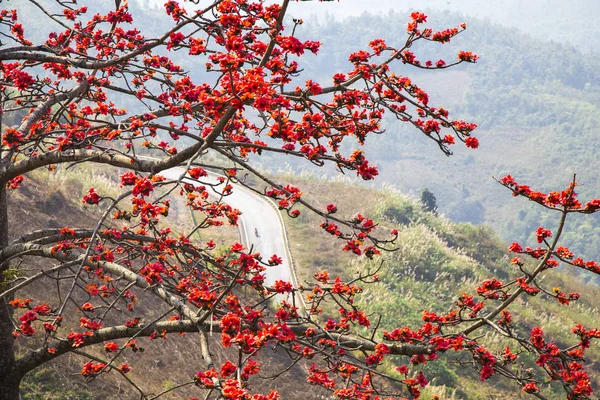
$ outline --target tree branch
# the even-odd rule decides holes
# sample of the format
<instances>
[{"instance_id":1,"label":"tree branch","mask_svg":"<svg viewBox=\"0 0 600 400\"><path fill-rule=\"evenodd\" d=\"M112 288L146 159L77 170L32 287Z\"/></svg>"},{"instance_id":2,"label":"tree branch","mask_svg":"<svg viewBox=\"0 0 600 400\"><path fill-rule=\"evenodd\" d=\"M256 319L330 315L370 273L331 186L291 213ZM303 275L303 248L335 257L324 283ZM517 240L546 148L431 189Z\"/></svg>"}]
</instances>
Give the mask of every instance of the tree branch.
<instances>
[{"instance_id":1,"label":"tree branch","mask_svg":"<svg viewBox=\"0 0 600 400\"><path fill-rule=\"evenodd\" d=\"M149 324L141 324L137 327L115 326L94 331L92 336L85 337L79 348L82 348L107 341L133 337L149 337L154 332L176 333L185 332L189 333L203 331L221 332L219 321L204 321L199 323L189 320L181 321L166 321ZM64 340L58 340L49 343L47 347L40 348L16 360L18 371L22 374L29 372L38 366L73 350L73 346L71 342ZM340 346L350 347L356 350L375 351L376 343L361 339L337 333L329 333L331 337L338 342ZM431 346L412 344L395 345L388 346L392 355L409 356L424 354L430 354L434 351ZM289 328L297 334L302 334L307 330L305 325L294 325ZM57 349L52 353L48 353L48 348ZM204 358L208 362L212 362L210 358ZM315 336L316 340L321 336Z\"/></svg>"}]
</instances>

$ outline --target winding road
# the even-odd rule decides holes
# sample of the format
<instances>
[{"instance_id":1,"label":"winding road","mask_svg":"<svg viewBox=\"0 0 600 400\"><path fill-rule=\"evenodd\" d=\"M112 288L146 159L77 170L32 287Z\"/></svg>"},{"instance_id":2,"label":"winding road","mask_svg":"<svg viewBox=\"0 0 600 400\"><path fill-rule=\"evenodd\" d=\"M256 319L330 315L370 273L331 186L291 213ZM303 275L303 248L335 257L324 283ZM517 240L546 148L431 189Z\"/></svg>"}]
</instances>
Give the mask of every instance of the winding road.
<instances>
[{"instance_id":1,"label":"winding road","mask_svg":"<svg viewBox=\"0 0 600 400\"><path fill-rule=\"evenodd\" d=\"M241 222L238 227L243 244L254 252L259 252L266 262L274 253L283 260L282 264L272 267L267 267L265 274L265 286L272 286L276 280L281 280L292 283L294 287L298 287L296 276L282 217L273 202L256 194L240 185L232 183L233 189L232 193L223 199L226 203L242 212L240 218ZM182 167L175 167L159 173L169 180L177 180L186 170ZM209 184L217 184L219 175L207 170L209 176L201 178L202 182ZM183 182L198 185L198 182L192 179L184 178ZM256 229L259 236L254 235ZM297 306L301 304L296 302Z\"/></svg>"}]
</instances>

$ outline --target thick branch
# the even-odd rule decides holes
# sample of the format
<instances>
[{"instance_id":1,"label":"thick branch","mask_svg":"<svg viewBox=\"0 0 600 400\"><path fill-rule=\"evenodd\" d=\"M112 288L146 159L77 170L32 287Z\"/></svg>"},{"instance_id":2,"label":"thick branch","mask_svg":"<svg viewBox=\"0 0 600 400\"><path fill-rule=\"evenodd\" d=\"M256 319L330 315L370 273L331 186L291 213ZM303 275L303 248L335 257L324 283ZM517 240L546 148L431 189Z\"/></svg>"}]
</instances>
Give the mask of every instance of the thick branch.
<instances>
[{"instance_id":1,"label":"thick branch","mask_svg":"<svg viewBox=\"0 0 600 400\"><path fill-rule=\"evenodd\" d=\"M184 321L169 321L159 322L152 324L141 324L137 327L127 327L123 325L113 327L105 328L95 331L93 336L86 337L83 344L78 348L81 348L107 341L126 338L130 338L134 336L149 336L156 331L169 333L180 332L198 332L198 325L189 320ZM54 354L49 353L47 348L40 348L20 358L17 362L17 367L21 374L25 374L46 362L71 351L73 348L71 341L58 340L48 344L48 347L56 349Z\"/></svg>"},{"instance_id":2,"label":"thick branch","mask_svg":"<svg viewBox=\"0 0 600 400\"><path fill-rule=\"evenodd\" d=\"M56 151L43 154L5 165L0 168L0 182L9 180L19 175L21 175L41 167L56 164L60 164L85 161L94 163L107 164L118 167L141 172L147 172L155 174L163 170L177 166L192 157L200 149L204 142L198 142L173 156L160 160L143 160L138 157L114 154L98 150L88 150L84 149L61 152Z\"/></svg>"},{"instance_id":3,"label":"thick branch","mask_svg":"<svg viewBox=\"0 0 600 400\"><path fill-rule=\"evenodd\" d=\"M81 95L88 89L89 85L85 79L75 88L68 92L61 93L57 95L49 95L47 100L39 105L26 119L20 126L18 130L25 135L28 134L30 127L38 121L56 104L66 100L71 100L76 97Z\"/></svg>"},{"instance_id":4,"label":"thick branch","mask_svg":"<svg viewBox=\"0 0 600 400\"><path fill-rule=\"evenodd\" d=\"M218 321L205 321L200 324L189 320L181 321L166 321L149 324L141 324L136 327L117 326L96 330L93 335L84 338L80 348L108 341L127 338L149 336L155 332L175 333L184 332L200 332L205 331L218 332L222 331ZM44 363L71 351L73 347L71 341L57 340L48 344L48 347L40 348L24 356L17 360L17 369L23 375ZM355 350L375 351L376 343L362 339L335 333L327 335L339 342L340 346L351 348ZM394 355L409 356L433 353L430 346L411 344L389 345L390 353ZM289 327L297 334L303 334L307 328L303 324ZM56 349L55 353L48 353L48 348ZM211 362L209 357L206 362Z\"/></svg>"}]
</instances>

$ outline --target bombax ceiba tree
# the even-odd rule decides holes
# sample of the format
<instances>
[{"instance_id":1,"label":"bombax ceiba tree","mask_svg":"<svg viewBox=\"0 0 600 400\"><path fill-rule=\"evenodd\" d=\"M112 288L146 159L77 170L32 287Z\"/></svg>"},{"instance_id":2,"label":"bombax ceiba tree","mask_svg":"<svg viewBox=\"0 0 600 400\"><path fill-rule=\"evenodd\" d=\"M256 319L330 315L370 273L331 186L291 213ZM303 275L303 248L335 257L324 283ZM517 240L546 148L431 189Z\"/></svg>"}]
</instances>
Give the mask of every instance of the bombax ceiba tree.
<instances>
[{"instance_id":1,"label":"bombax ceiba tree","mask_svg":"<svg viewBox=\"0 0 600 400\"><path fill-rule=\"evenodd\" d=\"M538 280L560 262L598 272L598 264L578 258L557 243L568 213L593 213L600 205L597 199L583 205L576 200L575 181L564 191L542 194L516 182L509 176L500 181L514 192L560 213L560 231L538 230L538 249L513 244L510 250L538 260L533 268L517 257L512 261L522 272L502 282L495 278L482 282L475 294L461 293L453 309L442 315L424 311L422 326L407 327L399 320L396 329L384 332L354 301L363 286L378 280L377 270L367 271L348 283L321 271L310 285L298 286L279 280L266 286L265 275L281 263L280 255L260 254L234 242L222 253L212 240L201 241L168 222L171 200L179 198L204 218L193 228L209 238L212 226L238 223L239 212L225 202L235 183L274 200L290 218L300 215L299 206L322 217L324 233L340 238L344 250L369 259L394 248L398 231L382 232L369 217L339 218L335 203L322 210L304 200L300 189L260 173L251 160L268 153L280 153L320 166L330 164L368 180L377 176L377 169L359 148L345 155L340 144L350 140L362 145L369 136L381 132L384 114L409 124L448 156L456 142L477 149L473 123L452 119L446 109L432 105L426 92L408 77L393 72L397 63L428 70L475 62L478 56L462 50L452 60L422 61L409 49L416 41L446 43L466 28L465 24L437 32L425 27L427 16L412 12L403 37L393 44L374 37L369 46L348 55L349 67L321 83L302 73L302 67L320 50L319 40L298 40L294 30L303 21L286 17L289 1L224 0L163 4L171 25L159 35L147 38L124 2L82 2L29 0L55 30L41 40L28 36L28 20L4 2L1 13L0 88L3 121L0 154L0 399L17 399L22 376L50 361L71 353L81 358L81 374L90 379L117 373L143 398L157 397L129 378L141 342L176 333L191 335L203 362L189 367L189 375L171 377L177 383L163 393L193 387L201 398L278 399L277 378L265 394L253 390L262 366L256 359L268 348L284 349L291 365L305 363L307 383L325 388L339 399L417 398L430 379L412 365L435 363L439 353L455 352L467 355L483 381L495 374L518 383L521 391L544 399L541 387L547 380L560 381L568 398L587 398L593 389L583 366L584 352L599 332L575 326L575 341L560 349L536 326L527 337L517 333L509 309L517 297L542 293L564 304L576 300L579 294L546 291ZM6 193L27 184L28 173L95 163L117 175L122 193L113 198L93 188L81 200L101 216L87 226L39 229L16 238L11 235ZM498 353L479 341L489 330L506 337L513 345ZM205 81L196 81L172 58L176 57L205 68ZM207 179L213 154L228 162L216 184ZM524 369L519 358L521 353L534 354L538 367ZM180 179L166 179L161 172L174 167L184 167ZM154 298L152 314L137 302L140 297ZM386 361L395 364L396 376L391 376L378 367ZM239 175L250 173L259 184L250 186ZM228 356L214 358L217 341ZM30 288L44 281L44 294Z\"/></svg>"}]
</instances>

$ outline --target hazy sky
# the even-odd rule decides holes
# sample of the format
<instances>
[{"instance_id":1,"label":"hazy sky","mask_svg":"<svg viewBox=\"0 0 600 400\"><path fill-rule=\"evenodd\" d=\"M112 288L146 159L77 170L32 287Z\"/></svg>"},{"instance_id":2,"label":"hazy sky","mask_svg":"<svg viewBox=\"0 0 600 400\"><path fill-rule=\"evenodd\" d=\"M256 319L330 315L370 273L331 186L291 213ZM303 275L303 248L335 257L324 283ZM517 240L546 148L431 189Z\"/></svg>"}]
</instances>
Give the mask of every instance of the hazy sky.
<instances>
[{"instance_id":1,"label":"hazy sky","mask_svg":"<svg viewBox=\"0 0 600 400\"><path fill-rule=\"evenodd\" d=\"M400 11L434 9L447 9L478 16L493 16L498 10L498 6L503 5L502 9L508 14L521 14L523 7L514 7L507 3L515 2L519 4L520 0L508 0L504 1L494 0L381 0L342 0L326 1L291 1L288 12L302 16L307 16L312 14L321 15L331 14L338 19L353 15L359 15L365 12L378 13L383 13L393 9ZM138 0L142 3L146 1L156 7L161 7L166 0ZM201 0L199 5L211 3L207 0ZM539 3L547 0L533 0L529 3ZM266 3L281 2L276 0L266 0Z\"/></svg>"},{"instance_id":2,"label":"hazy sky","mask_svg":"<svg viewBox=\"0 0 600 400\"><path fill-rule=\"evenodd\" d=\"M291 1L289 15L309 19L311 15L320 17L331 16L335 18L342 18L367 12L379 14L388 12L392 9L400 12L434 10L430 15L434 20L435 13L447 10L464 14L468 23L468 17L486 18L493 22L509 27L514 27L540 39L571 43L585 51L596 51L600 41L600 26L596 20L600 10L600 0L578 0L570 2L563 0L399 0L344 0L325 2L315 1ZM156 7L161 7L166 0L137 0L142 3L151 4ZM209 4L211 0L200 0L200 6ZM266 0L272 2L277 0Z\"/></svg>"},{"instance_id":3,"label":"hazy sky","mask_svg":"<svg viewBox=\"0 0 600 400\"><path fill-rule=\"evenodd\" d=\"M316 1L291 1L289 9L289 13L305 17L312 14L319 15L323 15L330 14L337 18L342 18L353 15L359 15L365 12L379 13L386 12L391 9L400 9L404 10L413 5L418 4L418 8L439 8L440 5L446 3L450 5L451 3L445 0L421 0L417 1L397 0L345 0L326 2ZM162 6L166 0L148 0L154 6ZM208 4L208 0L203 3ZM272 3L273 1L266 1Z\"/></svg>"},{"instance_id":4,"label":"hazy sky","mask_svg":"<svg viewBox=\"0 0 600 400\"><path fill-rule=\"evenodd\" d=\"M402 1L394 0L378 0L374 1L356 0L341 0L343 1L323 2L314 1L310 2L294 2L290 3L289 10L289 14L299 14L305 16L312 14L320 15L324 15L328 13L336 17L341 18L352 15L359 15L364 12L381 13L398 7L398 3L403 3Z\"/></svg>"}]
</instances>

